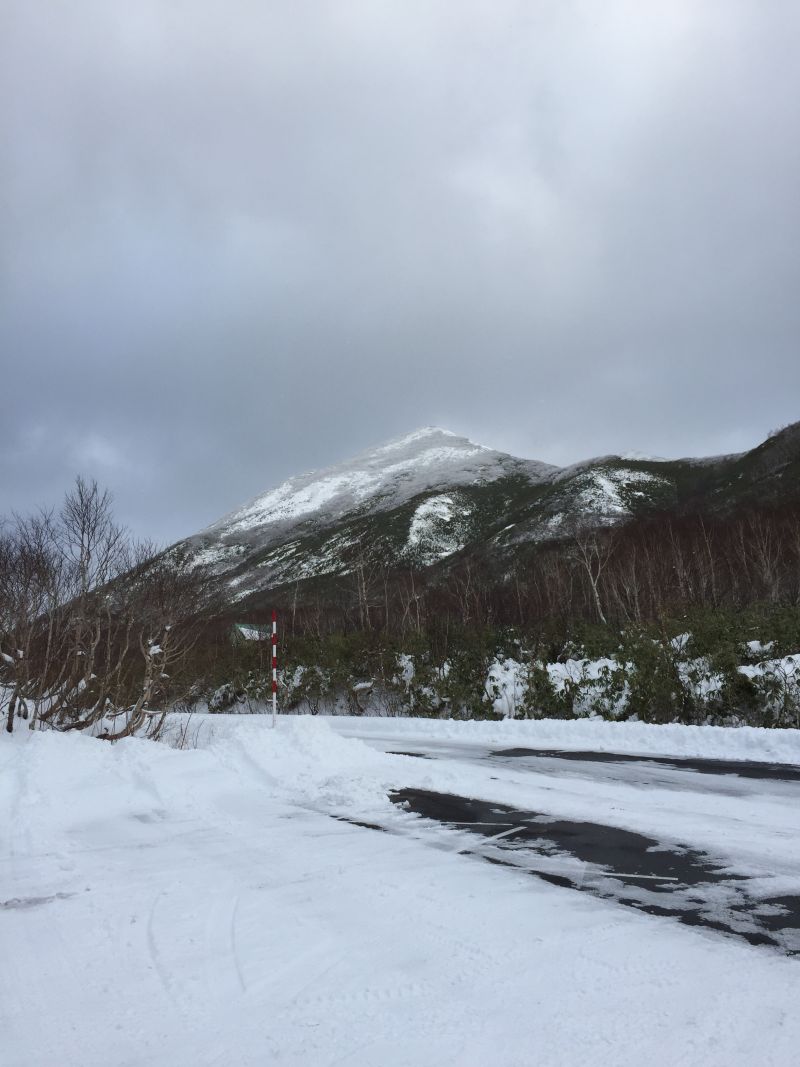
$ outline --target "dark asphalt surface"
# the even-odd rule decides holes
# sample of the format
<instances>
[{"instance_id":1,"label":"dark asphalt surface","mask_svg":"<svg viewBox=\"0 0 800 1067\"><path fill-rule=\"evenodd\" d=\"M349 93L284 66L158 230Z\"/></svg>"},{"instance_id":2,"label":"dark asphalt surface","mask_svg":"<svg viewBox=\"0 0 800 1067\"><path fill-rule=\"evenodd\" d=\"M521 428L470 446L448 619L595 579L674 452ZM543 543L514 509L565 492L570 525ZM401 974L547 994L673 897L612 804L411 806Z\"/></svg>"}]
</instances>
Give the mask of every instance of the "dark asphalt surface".
<instances>
[{"instance_id":1,"label":"dark asphalt surface","mask_svg":"<svg viewBox=\"0 0 800 1067\"><path fill-rule=\"evenodd\" d=\"M418 789L404 789L390 795L394 803L423 820L446 825L476 839L463 850L492 863L524 871L551 884L591 894L649 914L661 916L791 954L800 954L800 876L797 891L765 897L764 879L752 871L741 870L678 839L665 841L602 823L570 820L479 799ZM752 761L687 758L515 747L490 749L475 745L415 741L382 750L421 759L486 764L561 781L579 780L646 790L656 788L686 795L735 797L747 803L749 797L786 806L785 811L798 811L798 835L800 831L800 766Z\"/></svg>"},{"instance_id":2,"label":"dark asphalt surface","mask_svg":"<svg viewBox=\"0 0 800 1067\"><path fill-rule=\"evenodd\" d=\"M683 923L739 937L755 945L771 946L790 954L800 953L800 895L763 898L750 893L747 878L719 865L702 852L680 843L667 845L644 835L598 823L563 820L482 800L422 790L406 789L390 794L394 804L425 819L448 825L485 839L504 834L500 840L477 844L479 853L490 862L524 870L552 884L592 894L650 914L671 917Z\"/></svg>"},{"instance_id":3,"label":"dark asphalt surface","mask_svg":"<svg viewBox=\"0 0 800 1067\"><path fill-rule=\"evenodd\" d=\"M654 756L644 756L602 752L555 750L544 750L524 748L511 748L492 751L490 755L496 757L547 759L608 764L628 763L659 766L705 774L724 775L753 779L789 782L800 782L800 767L785 764L711 759L690 759Z\"/></svg>"}]
</instances>

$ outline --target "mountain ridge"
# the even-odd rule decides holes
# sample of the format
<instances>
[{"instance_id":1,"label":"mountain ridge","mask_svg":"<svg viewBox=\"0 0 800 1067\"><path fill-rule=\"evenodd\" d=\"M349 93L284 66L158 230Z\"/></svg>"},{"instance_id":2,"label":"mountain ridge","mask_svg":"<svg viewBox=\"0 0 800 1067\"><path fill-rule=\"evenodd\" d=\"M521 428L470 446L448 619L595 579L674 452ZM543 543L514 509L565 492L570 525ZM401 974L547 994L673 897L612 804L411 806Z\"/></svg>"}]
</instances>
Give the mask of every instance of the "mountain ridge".
<instances>
[{"instance_id":1,"label":"mountain ridge","mask_svg":"<svg viewBox=\"0 0 800 1067\"><path fill-rule=\"evenodd\" d=\"M262 598L265 592L351 572L361 566L431 568L468 550L492 554L512 553L523 544L564 540L577 525L600 528L616 525L648 513L719 512L747 504L770 505L800 496L800 426L799 422L781 430L748 452L725 456L673 460L614 455L598 457L565 467L519 458L430 425L389 440L340 463L297 475L258 495L171 549L208 568L221 603L231 606Z\"/></svg>"}]
</instances>

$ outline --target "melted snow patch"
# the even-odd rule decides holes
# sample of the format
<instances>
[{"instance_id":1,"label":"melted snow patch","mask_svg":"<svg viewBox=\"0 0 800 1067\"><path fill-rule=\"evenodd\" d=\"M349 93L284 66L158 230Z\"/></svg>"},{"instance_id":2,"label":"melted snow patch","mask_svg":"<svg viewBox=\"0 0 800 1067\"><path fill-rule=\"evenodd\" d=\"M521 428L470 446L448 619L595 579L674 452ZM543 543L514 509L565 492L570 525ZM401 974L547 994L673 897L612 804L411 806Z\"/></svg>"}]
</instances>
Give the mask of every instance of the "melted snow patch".
<instances>
[{"instance_id":1,"label":"melted snow patch","mask_svg":"<svg viewBox=\"0 0 800 1067\"><path fill-rule=\"evenodd\" d=\"M355 539L345 534L338 534L330 538L321 548L314 552L307 552L293 562L290 573L290 579L295 580L336 573L343 574L349 573L351 568L345 565L343 558L343 553L357 543Z\"/></svg>"},{"instance_id":2,"label":"melted snow patch","mask_svg":"<svg viewBox=\"0 0 800 1067\"><path fill-rule=\"evenodd\" d=\"M249 587L242 590L233 595L232 599L236 602L246 599L248 597L256 591L254 588Z\"/></svg>"}]
</instances>

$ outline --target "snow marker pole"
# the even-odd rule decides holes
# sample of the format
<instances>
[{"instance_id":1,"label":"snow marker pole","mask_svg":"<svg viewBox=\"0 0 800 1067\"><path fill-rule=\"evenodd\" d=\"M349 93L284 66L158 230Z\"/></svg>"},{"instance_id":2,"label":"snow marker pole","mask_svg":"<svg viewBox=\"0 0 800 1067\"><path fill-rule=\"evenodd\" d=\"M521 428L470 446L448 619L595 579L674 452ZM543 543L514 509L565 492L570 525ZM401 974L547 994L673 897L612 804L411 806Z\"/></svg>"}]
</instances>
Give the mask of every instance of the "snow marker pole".
<instances>
[{"instance_id":1,"label":"snow marker pole","mask_svg":"<svg viewBox=\"0 0 800 1067\"><path fill-rule=\"evenodd\" d=\"M274 728L276 724L277 684L277 614L274 609L272 612L272 710L272 727Z\"/></svg>"}]
</instances>

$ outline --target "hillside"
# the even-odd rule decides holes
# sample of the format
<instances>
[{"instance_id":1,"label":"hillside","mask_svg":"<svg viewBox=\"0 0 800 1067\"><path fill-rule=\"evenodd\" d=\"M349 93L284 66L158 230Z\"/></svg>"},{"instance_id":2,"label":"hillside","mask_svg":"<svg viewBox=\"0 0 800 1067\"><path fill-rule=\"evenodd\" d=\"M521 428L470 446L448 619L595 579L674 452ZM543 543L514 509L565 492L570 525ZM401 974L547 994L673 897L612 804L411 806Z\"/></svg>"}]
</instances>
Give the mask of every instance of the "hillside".
<instances>
[{"instance_id":1,"label":"hillside","mask_svg":"<svg viewBox=\"0 0 800 1067\"><path fill-rule=\"evenodd\" d=\"M255 498L172 549L209 568L221 603L228 607L258 604L266 591L301 586L368 567L423 569L445 564L466 552L492 556L513 553L519 546L563 540L578 526L607 527L649 514L721 514L751 505L772 506L797 500L800 495L800 422L773 435L751 451L739 455L675 460L606 456L562 468L492 450L438 428L426 428L388 442L343 463L292 478Z\"/></svg>"}]
</instances>

